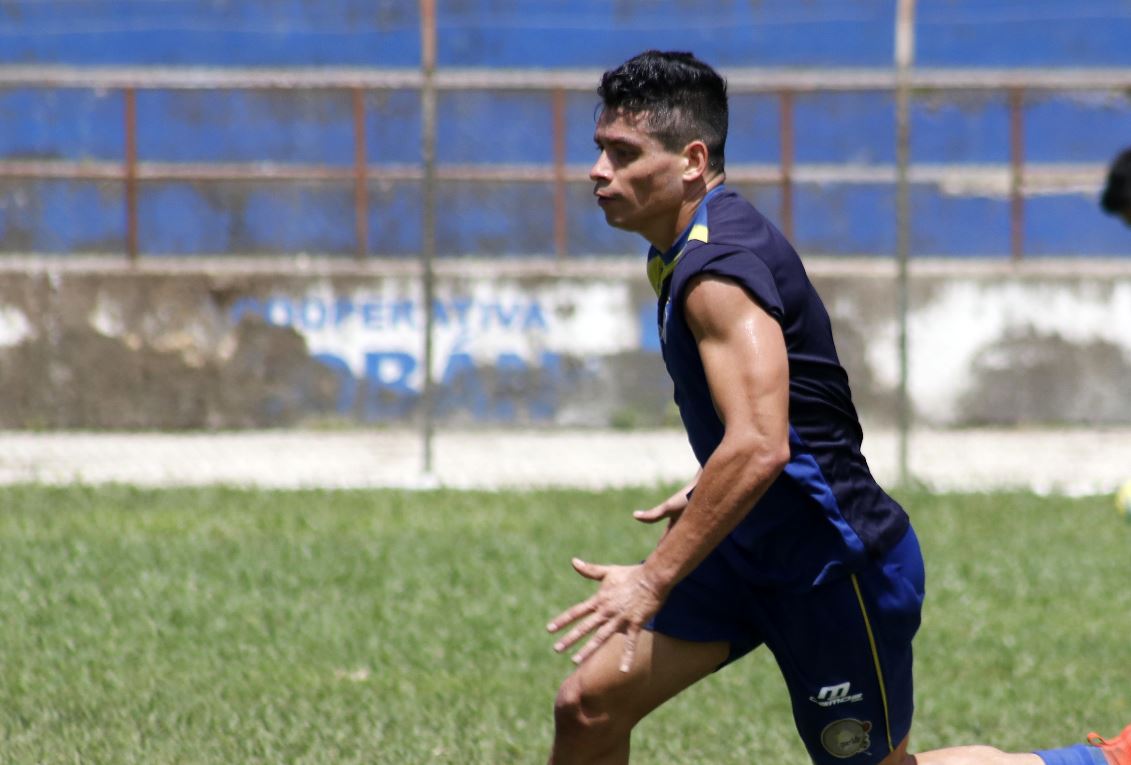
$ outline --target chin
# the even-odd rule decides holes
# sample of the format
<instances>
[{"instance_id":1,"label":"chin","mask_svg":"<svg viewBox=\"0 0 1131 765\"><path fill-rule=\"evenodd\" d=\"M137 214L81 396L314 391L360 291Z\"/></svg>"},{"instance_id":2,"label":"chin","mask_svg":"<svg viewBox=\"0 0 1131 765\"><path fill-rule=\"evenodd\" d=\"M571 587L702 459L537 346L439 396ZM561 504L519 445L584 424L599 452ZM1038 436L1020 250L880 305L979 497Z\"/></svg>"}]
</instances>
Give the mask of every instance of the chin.
<instances>
[{"instance_id":1,"label":"chin","mask_svg":"<svg viewBox=\"0 0 1131 765\"><path fill-rule=\"evenodd\" d=\"M636 228L632 226L630 222L622 217L611 214L609 211L604 211L606 223L611 227L630 232L635 232Z\"/></svg>"}]
</instances>

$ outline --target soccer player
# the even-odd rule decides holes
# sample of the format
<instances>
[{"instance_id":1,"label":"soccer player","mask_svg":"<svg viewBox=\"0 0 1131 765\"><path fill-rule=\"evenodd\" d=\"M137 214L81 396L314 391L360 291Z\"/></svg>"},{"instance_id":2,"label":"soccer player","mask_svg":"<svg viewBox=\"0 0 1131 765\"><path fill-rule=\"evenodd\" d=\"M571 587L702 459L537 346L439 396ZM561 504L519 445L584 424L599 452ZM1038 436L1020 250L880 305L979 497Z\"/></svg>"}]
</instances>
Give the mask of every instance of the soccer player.
<instances>
[{"instance_id":1,"label":"soccer player","mask_svg":"<svg viewBox=\"0 0 1131 765\"><path fill-rule=\"evenodd\" d=\"M1105 188L1101 198L1101 206L1106 213L1121 217L1131 227L1131 148L1128 148L1116 157L1109 169Z\"/></svg>"},{"instance_id":2,"label":"soccer player","mask_svg":"<svg viewBox=\"0 0 1131 765\"><path fill-rule=\"evenodd\" d=\"M876 484L860 451L862 435L845 372L838 362L828 316L792 246L766 218L723 181L728 111L725 81L690 53L648 51L605 73L597 91L603 102L596 124L597 159L590 172L598 204L610 225L638 233L651 244L646 270L658 298L657 318L665 364L673 380L680 414L701 469L692 482L657 507L635 514L641 522L668 522L655 548L641 565L603 565L574 559L576 572L599 583L597 593L551 620L549 632L565 631L554 647L561 653L590 636L574 657L577 666L560 687L555 704L554 765L628 763L632 727L648 713L701 678L764 644L773 652L788 685L797 727L815 764L1131 765L1131 725L1118 740L1039 753L1008 754L984 745L908 754L912 709L912 638L919 625L925 575L918 542L904 510Z\"/></svg>"}]
</instances>

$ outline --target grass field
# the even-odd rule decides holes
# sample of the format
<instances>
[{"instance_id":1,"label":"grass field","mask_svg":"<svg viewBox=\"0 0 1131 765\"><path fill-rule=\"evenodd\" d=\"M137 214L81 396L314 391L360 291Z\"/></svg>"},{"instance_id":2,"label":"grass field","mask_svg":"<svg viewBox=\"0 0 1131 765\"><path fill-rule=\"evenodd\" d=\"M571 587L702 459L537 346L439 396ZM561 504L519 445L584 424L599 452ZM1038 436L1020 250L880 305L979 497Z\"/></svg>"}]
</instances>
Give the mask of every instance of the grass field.
<instances>
[{"instance_id":1,"label":"grass field","mask_svg":"<svg viewBox=\"0 0 1131 765\"><path fill-rule=\"evenodd\" d=\"M591 589L568 568L571 554L608 562L630 562L645 555L657 531L633 522L628 512L667 495L660 489L605 492L287 492L20 486L0 489L0 662L0 762L21 764L314 763L532 763L542 761L549 738L552 697L569 661L552 653L544 622ZM928 561L928 600L917 648L919 707L914 742L919 749L950 743L984 742L1018 750L1071 743L1094 727L1112 736L1131 718L1131 525L1119 521L1108 498L1070 499L1016 495L940 496L918 493L900 495L915 519ZM759 653L707 680L645 721L634 738L635 762L804 764L779 675L767 656Z\"/></svg>"}]
</instances>

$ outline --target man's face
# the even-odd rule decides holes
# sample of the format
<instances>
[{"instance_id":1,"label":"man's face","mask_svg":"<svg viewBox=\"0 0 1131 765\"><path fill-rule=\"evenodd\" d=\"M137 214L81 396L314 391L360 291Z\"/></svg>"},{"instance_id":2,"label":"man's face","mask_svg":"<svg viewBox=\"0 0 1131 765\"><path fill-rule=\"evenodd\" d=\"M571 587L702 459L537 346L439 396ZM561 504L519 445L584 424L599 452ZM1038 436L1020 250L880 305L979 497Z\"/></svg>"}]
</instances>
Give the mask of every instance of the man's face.
<instances>
[{"instance_id":1,"label":"man's face","mask_svg":"<svg viewBox=\"0 0 1131 765\"><path fill-rule=\"evenodd\" d=\"M658 140L647 132L645 115L640 113L612 112L606 110L599 116L594 136L599 155L588 176L595 184L594 193L609 225L641 234L653 242L654 232L664 233L678 214L683 196L682 174L686 164L681 154L668 151Z\"/></svg>"}]
</instances>

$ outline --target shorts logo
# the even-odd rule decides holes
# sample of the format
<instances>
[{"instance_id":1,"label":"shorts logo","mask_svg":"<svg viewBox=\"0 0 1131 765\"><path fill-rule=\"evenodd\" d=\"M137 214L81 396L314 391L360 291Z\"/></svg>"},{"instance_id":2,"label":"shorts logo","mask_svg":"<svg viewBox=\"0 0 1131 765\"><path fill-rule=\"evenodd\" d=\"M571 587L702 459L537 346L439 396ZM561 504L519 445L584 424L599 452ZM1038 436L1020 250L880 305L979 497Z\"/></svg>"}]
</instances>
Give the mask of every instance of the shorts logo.
<instances>
[{"instance_id":1,"label":"shorts logo","mask_svg":"<svg viewBox=\"0 0 1131 765\"><path fill-rule=\"evenodd\" d=\"M872 727L871 722L849 718L845 718L834 722L825 727L821 734L821 742L826 751L835 757L845 759L867 751L870 746L870 740L869 733Z\"/></svg>"},{"instance_id":2,"label":"shorts logo","mask_svg":"<svg viewBox=\"0 0 1131 765\"><path fill-rule=\"evenodd\" d=\"M810 701L815 703L822 707L828 707L840 704L859 702L864 698L862 693L850 694L850 683L846 682L838 685L822 687L816 697L810 697Z\"/></svg>"}]
</instances>

